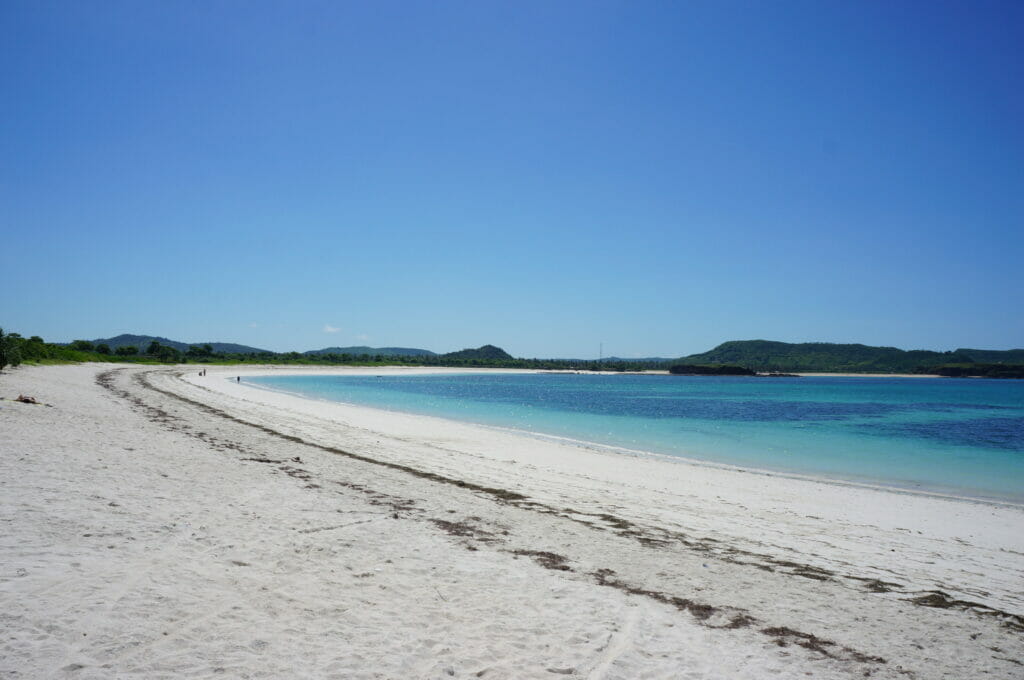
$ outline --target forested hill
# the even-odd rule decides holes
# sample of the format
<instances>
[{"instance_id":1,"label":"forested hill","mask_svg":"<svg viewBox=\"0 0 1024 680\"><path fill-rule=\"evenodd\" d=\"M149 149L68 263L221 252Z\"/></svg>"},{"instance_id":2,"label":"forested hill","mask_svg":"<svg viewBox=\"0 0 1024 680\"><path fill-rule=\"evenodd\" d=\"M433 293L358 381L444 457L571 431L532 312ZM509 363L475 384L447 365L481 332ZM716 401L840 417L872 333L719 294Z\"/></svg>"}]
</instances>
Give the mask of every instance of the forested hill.
<instances>
[{"instance_id":1,"label":"forested hill","mask_svg":"<svg viewBox=\"0 0 1024 680\"><path fill-rule=\"evenodd\" d=\"M198 346L209 345L213 352L233 354L255 354L268 353L270 351L234 343L214 342L205 343L199 342L187 343L157 336L123 334L109 338L100 338L89 341L93 346L106 345L112 350L116 352L117 348L124 346L134 346L143 352L154 340L164 347L171 347L182 352L188 351L191 346Z\"/></svg>"},{"instance_id":2,"label":"forested hill","mask_svg":"<svg viewBox=\"0 0 1024 680\"><path fill-rule=\"evenodd\" d=\"M981 363L1020 363L1024 350L975 350L961 349L951 352L920 350L907 351L892 347L875 347L858 344L808 343L789 343L761 340L726 342L708 352L680 358L680 363L705 365L728 364L765 372L819 372L906 373L919 372L939 365Z\"/></svg>"},{"instance_id":3,"label":"forested hill","mask_svg":"<svg viewBox=\"0 0 1024 680\"><path fill-rule=\"evenodd\" d=\"M996 350L958 349L957 352L966 354L972 357L975 362L982 363L1003 363L1024 364L1024 349L1016 349L1000 351Z\"/></svg>"},{"instance_id":4,"label":"forested hill","mask_svg":"<svg viewBox=\"0 0 1024 680\"><path fill-rule=\"evenodd\" d=\"M514 358L502 349L493 345L486 345L475 349L466 349L441 355L446 359L457 359L461 360L468 359L473 360L504 361L511 360Z\"/></svg>"}]
</instances>

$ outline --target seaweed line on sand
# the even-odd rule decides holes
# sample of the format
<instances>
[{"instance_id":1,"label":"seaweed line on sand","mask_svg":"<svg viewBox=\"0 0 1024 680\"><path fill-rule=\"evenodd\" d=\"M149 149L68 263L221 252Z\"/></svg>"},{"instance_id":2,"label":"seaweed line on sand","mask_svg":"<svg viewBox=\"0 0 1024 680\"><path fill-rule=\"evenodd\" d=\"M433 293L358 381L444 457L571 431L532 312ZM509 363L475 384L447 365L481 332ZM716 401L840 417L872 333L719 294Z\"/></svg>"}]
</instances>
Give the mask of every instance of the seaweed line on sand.
<instances>
[{"instance_id":1,"label":"seaweed line on sand","mask_svg":"<svg viewBox=\"0 0 1024 680\"><path fill-rule=\"evenodd\" d=\"M498 502L570 520L597 530L612 531L618 535L630 538L646 547L655 549L671 544L682 545L688 549L711 555L722 561L817 580L836 580L845 579L861 582L864 588L875 593L900 592L898 584L857 576L838 575L834 572L810 565L801 564L735 548L716 545L717 541L694 539L680 532L674 532L659 528L641 527L629 520L606 513L587 513L568 508L560 509L530 499L523 494L505 489L486 486L397 463L377 459L283 433L265 425L244 420L209 405L152 384L148 377L154 373L170 374L180 378L181 371L159 369L134 373L133 379L139 386L192 406L204 412L291 442L363 462L391 469L435 482L454 486L483 494ZM955 609L998 618L1003 626L1016 632L1024 632L1024 616L1008 613L979 603L956 599L940 591L918 592L913 598L900 600L919 606ZM113 369L97 375L96 383L139 407L151 411L152 419L165 425L175 418L162 409L146 404L136 396L114 385L115 374L126 369ZM223 447L242 451L237 445L219 442Z\"/></svg>"}]
</instances>

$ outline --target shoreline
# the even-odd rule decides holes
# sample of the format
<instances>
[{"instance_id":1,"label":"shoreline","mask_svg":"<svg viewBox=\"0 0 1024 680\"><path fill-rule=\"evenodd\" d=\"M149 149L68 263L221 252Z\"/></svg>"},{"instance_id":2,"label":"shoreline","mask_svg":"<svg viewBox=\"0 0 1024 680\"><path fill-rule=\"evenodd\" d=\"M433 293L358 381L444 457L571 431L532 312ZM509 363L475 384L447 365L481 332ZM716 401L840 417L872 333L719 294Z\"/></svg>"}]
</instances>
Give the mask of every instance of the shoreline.
<instances>
[{"instance_id":1,"label":"shoreline","mask_svg":"<svg viewBox=\"0 0 1024 680\"><path fill-rule=\"evenodd\" d=\"M10 539L0 545L0 607L8 635L0 644L0 673L34 678L76 672L81 678L136 674L167 677L282 676L301 671L313 677L586 677L803 678L968 678L983 668L993 677L1014 677L1024 656L1023 509L622 456L439 419L313 401L227 381L239 373L228 366L199 379L190 366L134 368L113 364L22 368L0 376L0 398L26 393L51 406L0 402L0 465L0 518Z\"/></svg>"},{"instance_id":2,"label":"shoreline","mask_svg":"<svg viewBox=\"0 0 1024 680\"><path fill-rule=\"evenodd\" d=\"M496 458L501 463L575 478L585 469L587 482L596 486L611 485L677 496L681 494L702 496L707 503L713 499L693 487L712 483L719 492L714 498L747 493L746 501L759 500L769 507L783 499L810 497L806 513L813 516L822 510L813 506L827 497L830 505L848 506L833 517L822 514L824 524L833 519L848 523L854 519L872 525L886 524L891 515L903 514L907 504L914 505L915 519L923 519L926 514L947 515L950 508L974 507L984 514L987 509L1019 514L1024 527L1024 505L1008 501L928 492L818 477L795 475L658 455L624 456L613 447L585 447L576 442L468 422L305 397L232 381L208 382L213 373L205 379L184 374L183 381L204 391L210 391L279 413L300 414L303 421L327 421L333 426L359 424L359 429L375 438L389 438L397 445L419 443L421 453L405 459L420 461L439 448L451 457ZM471 373L480 371L438 368L420 369L398 369L394 372L414 371L419 374ZM488 486L500 486L505 472L485 475L472 481ZM280 369L253 369L247 375L279 374ZM804 549L798 542L779 552L780 557ZM379 369L355 369L359 374L378 375L387 372ZM351 369L323 369L325 373L353 374ZM747 532L743 539L759 543L755 532ZM491 453L494 448L509 452L500 456ZM646 514L657 513L656 508L644 507ZM961 531L974 531L970 526L960 526ZM519 482L524 482L522 470L518 469ZM523 372L518 369L506 369L502 372ZM1024 614L1024 594L1020 606ZM1024 541L1018 542L1024 553Z\"/></svg>"},{"instance_id":3,"label":"shoreline","mask_svg":"<svg viewBox=\"0 0 1024 680\"><path fill-rule=\"evenodd\" d=\"M340 402L325 398L319 398L250 382L252 388L274 392L309 401L344 405L383 413L394 413L453 422L575 447L625 456L655 459L671 464L680 464L734 471L742 473L792 479L848 487L869 489L1001 506L1024 508L1024 498L1004 496L994 493L986 495L981 489L972 495L967 490L941 486L927 487L915 482L825 475L778 468L751 466L705 459L690 455L656 452L509 426L488 424L439 415L422 414L411 411L393 411L353 402ZM372 376L400 373L404 375L456 375L483 374L495 372L517 374L546 374L552 371L525 369L472 369L437 367L396 367L366 368L323 367L313 372L278 366L255 367L238 375L245 377L258 377L272 375L303 376L307 375ZM190 380L187 374L183 378L197 385L203 382ZM840 374L834 374L827 377L847 377ZM906 377L939 377L935 376L901 376Z\"/></svg>"}]
</instances>

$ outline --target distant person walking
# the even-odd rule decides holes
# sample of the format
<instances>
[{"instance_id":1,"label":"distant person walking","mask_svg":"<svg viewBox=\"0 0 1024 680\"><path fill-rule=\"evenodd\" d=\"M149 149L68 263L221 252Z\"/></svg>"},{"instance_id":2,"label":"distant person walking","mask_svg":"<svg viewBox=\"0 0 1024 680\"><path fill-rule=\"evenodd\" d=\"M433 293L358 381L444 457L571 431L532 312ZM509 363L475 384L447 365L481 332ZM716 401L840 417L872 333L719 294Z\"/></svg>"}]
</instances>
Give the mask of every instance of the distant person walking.
<instances>
[{"instance_id":1,"label":"distant person walking","mask_svg":"<svg viewBox=\"0 0 1024 680\"><path fill-rule=\"evenodd\" d=\"M239 382L240 384L240 376L238 377L236 377L236 382Z\"/></svg>"}]
</instances>

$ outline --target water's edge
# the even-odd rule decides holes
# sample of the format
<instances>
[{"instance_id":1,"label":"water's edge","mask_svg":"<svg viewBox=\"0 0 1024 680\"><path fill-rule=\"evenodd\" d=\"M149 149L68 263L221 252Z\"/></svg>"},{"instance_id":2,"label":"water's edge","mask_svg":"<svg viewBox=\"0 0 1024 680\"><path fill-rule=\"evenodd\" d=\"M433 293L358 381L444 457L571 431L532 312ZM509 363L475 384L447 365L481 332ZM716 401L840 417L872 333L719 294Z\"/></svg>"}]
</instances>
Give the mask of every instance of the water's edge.
<instances>
[{"instance_id":1,"label":"water's edge","mask_svg":"<svg viewBox=\"0 0 1024 680\"><path fill-rule=\"evenodd\" d=\"M384 413L395 413L420 418L453 422L524 437L567 445L602 453L652 459L674 464L691 465L770 477L777 477L847 487L868 489L893 493L939 498L953 501L1019 508L1024 508L1024 499L976 490L967 493L964 489L934 485L923 486L918 483L850 476L813 474L778 468L734 464L682 455L635 449L589 440L460 418L453 415L440 415L393 408L320 396L264 384L257 378L244 379L246 386L314 402L347 406Z\"/></svg>"}]
</instances>

